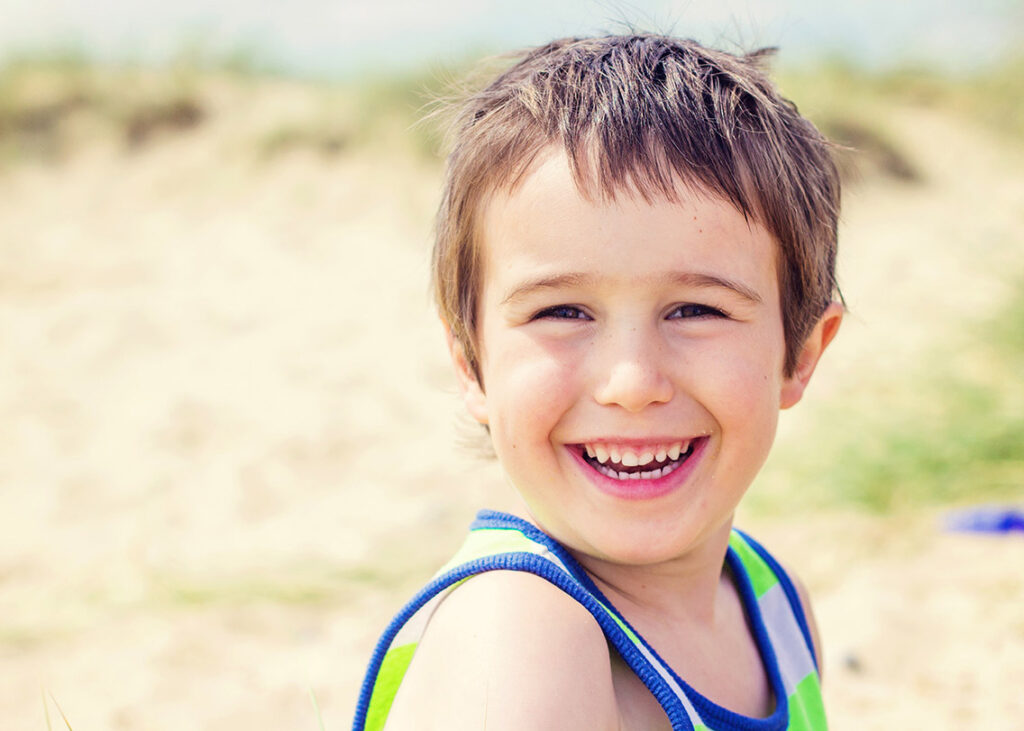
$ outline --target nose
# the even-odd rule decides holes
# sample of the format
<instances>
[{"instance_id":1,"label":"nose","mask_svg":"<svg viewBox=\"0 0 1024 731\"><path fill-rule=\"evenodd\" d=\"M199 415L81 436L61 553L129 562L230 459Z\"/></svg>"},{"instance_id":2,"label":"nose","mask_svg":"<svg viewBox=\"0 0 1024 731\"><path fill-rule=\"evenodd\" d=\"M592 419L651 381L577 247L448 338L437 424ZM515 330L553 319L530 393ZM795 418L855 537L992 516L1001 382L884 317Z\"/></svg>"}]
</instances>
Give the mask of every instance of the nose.
<instances>
[{"instance_id":1,"label":"nose","mask_svg":"<svg viewBox=\"0 0 1024 731\"><path fill-rule=\"evenodd\" d=\"M595 399L600 405L617 405L631 412L638 412L651 405L670 401L674 394L674 386L665 367L666 355L656 335L634 329L617 337L608 336L603 361L602 374L594 393Z\"/></svg>"}]
</instances>

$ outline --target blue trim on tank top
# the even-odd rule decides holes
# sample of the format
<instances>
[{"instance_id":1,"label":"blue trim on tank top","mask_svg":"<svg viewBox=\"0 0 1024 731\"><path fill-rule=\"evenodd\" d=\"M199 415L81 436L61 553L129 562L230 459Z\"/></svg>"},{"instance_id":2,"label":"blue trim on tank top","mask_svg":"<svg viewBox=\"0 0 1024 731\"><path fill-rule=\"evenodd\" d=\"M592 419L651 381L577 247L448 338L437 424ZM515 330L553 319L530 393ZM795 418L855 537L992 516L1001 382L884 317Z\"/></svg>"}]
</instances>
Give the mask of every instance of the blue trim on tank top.
<instances>
[{"instance_id":1,"label":"blue trim on tank top","mask_svg":"<svg viewBox=\"0 0 1024 731\"><path fill-rule=\"evenodd\" d=\"M816 671L820 672L816 651L802 602L790 576L774 557L757 541L744 532L734 528L764 561L778 578L802 633L806 644L815 666Z\"/></svg>"},{"instance_id":2,"label":"blue trim on tank top","mask_svg":"<svg viewBox=\"0 0 1024 731\"><path fill-rule=\"evenodd\" d=\"M740 593L744 611L754 633L762 664L767 674L775 701L775 707L772 714L764 718L754 718L737 713L708 699L688 685L684 684L694 705L707 723L717 731L740 729L747 731L782 731L789 726L789 702L774 649L771 643L750 578L738 554L730 545L726 557ZM669 669L678 682L682 682L673 669Z\"/></svg>"},{"instance_id":3,"label":"blue trim on tank top","mask_svg":"<svg viewBox=\"0 0 1024 731\"><path fill-rule=\"evenodd\" d=\"M431 581L406 604L384 631L372 655L360 693L352 731L363 731L369 704L380 668L394 638L413 615L434 596L462 579L490 570L518 570L536 574L566 592L589 611L623 659L651 692L666 713L675 730L692 731L692 726L682 702L605 609L610 610L667 670L684 691L704 721L719 731L718 724L745 731L780 731L788 726L788 702L775 654L770 642L749 577L737 553L729 546L726 558L735 577L746 614L754 632L760 656L768 675L776 702L773 714L762 719L743 716L713 702L691 687L669 666L605 596L582 567L564 547L534 525L518 517L496 511L481 510L469 529L512 529L543 545L565 565L575 582L546 558L527 552L512 552L489 556L463 564ZM740 532L780 580L813 656L813 649L802 608L789 577L763 547L744 533Z\"/></svg>"},{"instance_id":4,"label":"blue trim on tank top","mask_svg":"<svg viewBox=\"0 0 1024 731\"><path fill-rule=\"evenodd\" d=\"M414 614L434 596L458 581L490 570L515 570L533 573L547 580L584 606L596 620L607 638L654 696L665 711L675 731L694 731L683 704L656 670L640 663L642 656L625 632L605 610L596 599L551 561L535 554L524 552L515 552L489 556L465 563L430 582L399 612L383 633L373 653L360 692L353 724L353 731L363 731L374 687L383 661L396 635Z\"/></svg>"},{"instance_id":5,"label":"blue trim on tank top","mask_svg":"<svg viewBox=\"0 0 1024 731\"><path fill-rule=\"evenodd\" d=\"M781 731L787 728L789 721L788 699L775 653L768 635L749 576L738 555L732 547L728 548L726 557L741 595L744 610L754 632L761 660L768 677L775 700L775 708L772 714L764 718L755 718L742 715L722 706L707 698L683 680L678 674L622 615L600 590L582 567L561 544L532 524L516 516L489 510L481 510L471 525L471 530L483 528L515 529L551 550L589 591L638 637L645 647L668 671L683 690L705 723L716 722L729 725L725 728L713 725L714 731ZM632 670L640 676L638 668L632 660L637 658L646 669L646 661L637 650L634 655L622 656Z\"/></svg>"}]
</instances>

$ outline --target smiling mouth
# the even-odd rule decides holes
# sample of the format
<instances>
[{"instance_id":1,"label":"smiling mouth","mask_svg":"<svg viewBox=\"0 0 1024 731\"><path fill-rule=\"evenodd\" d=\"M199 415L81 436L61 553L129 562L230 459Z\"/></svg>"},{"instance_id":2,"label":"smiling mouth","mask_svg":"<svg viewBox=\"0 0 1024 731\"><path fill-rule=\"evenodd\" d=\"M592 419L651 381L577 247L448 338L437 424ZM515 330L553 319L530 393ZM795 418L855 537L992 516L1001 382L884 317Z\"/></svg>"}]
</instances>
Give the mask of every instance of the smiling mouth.
<instances>
[{"instance_id":1,"label":"smiling mouth","mask_svg":"<svg viewBox=\"0 0 1024 731\"><path fill-rule=\"evenodd\" d=\"M609 478L622 481L633 480L654 480L667 476L684 464L694 452L696 446L704 437L698 437L669 443L638 448L604 443L587 443L578 445L583 460L596 471Z\"/></svg>"}]
</instances>

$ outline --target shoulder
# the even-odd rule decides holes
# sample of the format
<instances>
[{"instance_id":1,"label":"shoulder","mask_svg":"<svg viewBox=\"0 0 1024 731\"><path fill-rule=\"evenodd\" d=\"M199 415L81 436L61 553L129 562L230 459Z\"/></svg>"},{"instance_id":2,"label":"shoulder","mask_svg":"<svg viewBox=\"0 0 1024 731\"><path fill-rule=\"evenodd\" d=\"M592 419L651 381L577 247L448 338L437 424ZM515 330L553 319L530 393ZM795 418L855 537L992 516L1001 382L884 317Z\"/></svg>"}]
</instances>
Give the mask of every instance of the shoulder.
<instances>
[{"instance_id":1,"label":"shoulder","mask_svg":"<svg viewBox=\"0 0 1024 731\"><path fill-rule=\"evenodd\" d=\"M512 571L493 571L473 577L455 590L440 604L421 640L398 693L388 721L387 730L436 728L441 729L616 728L617 718L609 649L599 626L586 609L555 586L534 574Z\"/></svg>"}]
</instances>

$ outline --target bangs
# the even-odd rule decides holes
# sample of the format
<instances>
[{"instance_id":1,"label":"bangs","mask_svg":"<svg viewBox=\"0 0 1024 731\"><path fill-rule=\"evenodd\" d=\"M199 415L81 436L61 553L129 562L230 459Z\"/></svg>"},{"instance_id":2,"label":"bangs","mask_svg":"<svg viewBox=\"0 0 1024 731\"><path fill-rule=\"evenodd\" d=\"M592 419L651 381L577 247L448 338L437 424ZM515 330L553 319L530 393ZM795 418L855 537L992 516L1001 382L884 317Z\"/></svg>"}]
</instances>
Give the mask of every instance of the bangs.
<instances>
[{"instance_id":1,"label":"bangs","mask_svg":"<svg viewBox=\"0 0 1024 731\"><path fill-rule=\"evenodd\" d=\"M589 198L614 198L625 191L650 201L656 198L677 199L677 186L710 193L731 202L739 211L771 228L779 239L790 238L797 223L789 212L806 207L805 182L791 173L830 157L819 149L824 138L780 96L759 68L771 51L763 50L741 57L704 49L689 41L666 42L657 36L631 36L618 39L588 39L556 42L535 50L491 86L502 94L481 93L464 128L472 137L498 143L500 150L475 148L480 160L502 160L492 187L514 187L547 146L564 149L581 193Z\"/></svg>"},{"instance_id":2,"label":"bangs","mask_svg":"<svg viewBox=\"0 0 1024 731\"><path fill-rule=\"evenodd\" d=\"M707 49L693 41L650 35L558 40L519 56L515 64L465 101L455 122L455 144L448 160L448 179L439 217L435 262L442 315L454 314L454 329L471 337L475 328L475 305L480 263L465 247L477 250L474 219L482 201L495 190L513 190L550 150L564 151L580 194L591 200L612 200L621 195L638 195L649 203L657 199L678 200L681 191L719 197L768 230L779 243L779 275L787 344L787 371L793 367L796 350L835 293L835 260L840 186L830 143L779 93L762 69L771 48L740 56ZM454 255L462 263L460 273L441 265ZM444 296L446 286L457 298Z\"/></svg>"}]
</instances>

